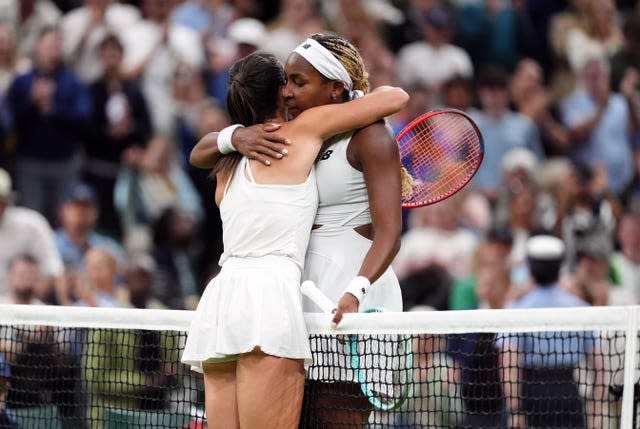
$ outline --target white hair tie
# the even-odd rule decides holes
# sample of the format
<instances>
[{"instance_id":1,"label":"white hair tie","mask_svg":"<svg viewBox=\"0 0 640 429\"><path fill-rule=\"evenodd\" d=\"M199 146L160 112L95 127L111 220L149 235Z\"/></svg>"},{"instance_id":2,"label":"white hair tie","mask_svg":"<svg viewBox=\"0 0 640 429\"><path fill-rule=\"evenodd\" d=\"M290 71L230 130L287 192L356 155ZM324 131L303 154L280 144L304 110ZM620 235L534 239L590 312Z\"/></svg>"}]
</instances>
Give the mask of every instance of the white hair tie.
<instances>
[{"instance_id":1,"label":"white hair tie","mask_svg":"<svg viewBox=\"0 0 640 429\"><path fill-rule=\"evenodd\" d=\"M343 82L346 90L349 92L349 99L354 99L359 97L362 92L353 90L353 81L344 67L336 57L327 49L314 39L308 38L292 51L297 53L307 60L317 71L325 77L331 80L337 80Z\"/></svg>"}]
</instances>

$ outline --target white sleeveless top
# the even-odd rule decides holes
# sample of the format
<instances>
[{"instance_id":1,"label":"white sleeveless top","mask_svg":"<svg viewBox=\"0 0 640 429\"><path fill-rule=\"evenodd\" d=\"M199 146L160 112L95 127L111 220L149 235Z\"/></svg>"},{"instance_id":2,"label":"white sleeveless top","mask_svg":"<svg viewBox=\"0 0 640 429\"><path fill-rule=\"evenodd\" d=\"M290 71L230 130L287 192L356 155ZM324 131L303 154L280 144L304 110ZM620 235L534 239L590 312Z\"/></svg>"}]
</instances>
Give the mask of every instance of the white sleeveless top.
<instances>
[{"instance_id":1,"label":"white sleeveless top","mask_svg":"<svg viewBox=\"0 0 640 429\"><path fill-rule=\"evenodd\" d=\"M224 251L218 263L222 266L227 259L236 257L245 258L260 257L268 255L287 257L301 269L304 265L305 255L318 204L318 194L316 184L316 176L313 168L305 182L296 185L256 184L247 159L243 156L225 190L225 194L220 205L220 212L223 225L223 237ZM245 168L249 179L245 176Z\"/></svg>"},{"instance_id":2,"label":"white sleeveless top","mask_svg":"<svg viewBox=\"0 0 640 429\"><path fill-rule=\"evenodd\" d=\"M363 173L355 169L349 162L347 158L347 148L354 132L348 132L336 138L337 142L323 150L315 165L319 199L319 205L315 221L316 224L327 225L335 225L353 227L371 223L369 204L366 184Z\"/></svg>"}]
</instances>

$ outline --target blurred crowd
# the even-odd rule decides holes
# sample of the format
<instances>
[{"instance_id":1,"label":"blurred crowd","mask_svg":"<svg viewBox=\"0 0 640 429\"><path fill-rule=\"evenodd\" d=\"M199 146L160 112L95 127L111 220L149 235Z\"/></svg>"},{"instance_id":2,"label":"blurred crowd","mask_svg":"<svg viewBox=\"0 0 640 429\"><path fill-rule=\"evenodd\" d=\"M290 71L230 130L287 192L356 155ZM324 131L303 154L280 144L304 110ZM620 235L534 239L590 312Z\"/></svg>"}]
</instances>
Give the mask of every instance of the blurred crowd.
<instances>
[{"instance_id":1,"label":"blurred crowd","mask_svg":"<svg viewBox=\"0 0 640 429\"><path fill-rule=\"evenodd\" d=\"M270 51L283 60L309 34L331 30L346 36L358 46L367 66L372 87L387 84L401 85L411 94L410 106L389 120L395 131L423 112L447 106L467 111L477 123L485 139L485 159L478 173L466 190L436 205L406 211L402 249L392 264L401 280L407 310L419 305L440 309L499 308L531 288L524 247L527 237L542 231L562 237L568 249L560 282L562 287L593 305L640 303L640 4L632 0L175 0L0 0L0 298L5 302L193 309L207 280L215 274L222 249L220 217L213 200L214 183L207 172L189 167L188 154L200 137L229 125L225 105L228 69L235 60L255 50Z\"/></svg>"}]
</instances>

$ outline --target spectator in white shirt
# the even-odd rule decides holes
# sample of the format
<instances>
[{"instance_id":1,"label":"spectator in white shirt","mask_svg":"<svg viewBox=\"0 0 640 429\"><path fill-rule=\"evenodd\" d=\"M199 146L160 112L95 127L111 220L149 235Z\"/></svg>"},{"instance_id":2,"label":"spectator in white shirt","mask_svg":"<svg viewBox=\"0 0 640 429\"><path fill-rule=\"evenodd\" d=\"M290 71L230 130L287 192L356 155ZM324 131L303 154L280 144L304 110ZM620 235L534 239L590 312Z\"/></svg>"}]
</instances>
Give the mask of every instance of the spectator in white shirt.
<instances>
[{"instance_id":1,"label":"spectator in white shirt","mask_svg":"<svg viewBox=\"0 0 640 429\"><path fill-rule=\"evenodd\" d=\"M6 277L10 261L18 255L25 254L33 255L37 262L43 277L39 283L36 295L41 299L49 300L53 290L54 282L60 279L63 273L63 264L55 245L53 231L44 217L36 211L26 208L9 205L13 199L11 179L8 173L0 168L0 297L7 297L9 293Z\"/></svg>"},{"instance_id":2,"label":"spectator in white shirt","mask_svg":"<svg viewBox=\"0 0 640 429\"><path fill-rule=\"evenodd\" d=\"M134 6L121 4L111 0L85 0L84 6L72 10L63 16L60 26L63 37L63 46L66 62L84 83L93 83L102 73L102 66L98 58L99 45L107 34L111 33L120 36L125 29L135 27L140 18L140 12Z\"/></svg>"},{"instance_id":3,"label":"spectator in white shirt","mask_svg":"<svg viewBox=\"0 0 640 429\"><path fill-rule=\"evenodd\" d=\"M473 74L473 67L469 55L459 47L450 43L453 35L453 18L448 10L440 6L429 10L425 15L422 24L422 29L424 40L418 41L405 46L399 51L396 71L400 81L406 84L421 83L438 91L443 83L456 76L471 78Z\"/></svg>"}]
</instances>

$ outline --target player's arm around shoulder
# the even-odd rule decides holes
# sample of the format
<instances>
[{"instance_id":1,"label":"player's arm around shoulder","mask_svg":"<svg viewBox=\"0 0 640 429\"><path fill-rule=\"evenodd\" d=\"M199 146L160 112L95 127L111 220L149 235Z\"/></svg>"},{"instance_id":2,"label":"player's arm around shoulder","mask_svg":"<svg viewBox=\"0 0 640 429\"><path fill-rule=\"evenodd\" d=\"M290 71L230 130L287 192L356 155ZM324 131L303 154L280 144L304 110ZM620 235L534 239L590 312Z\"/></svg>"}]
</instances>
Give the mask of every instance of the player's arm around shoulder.
<instances>
[{"instance_id":1,"label":"player's arm around shoulder","mask_svg":"<svg viewBox=\"0 0 640 429\"><path fill-rule=\"evenodd\" d=\"M357 99L343 103L331 104L314 107L303 112L296 119L301 129L308 128L316 135L325 140L334 135L351 130L367 126L382 118L398 112L406 106L409 100L409 96L402 88L387 86L377 88L371 93Z\"/></svg>"}]
</instances>

